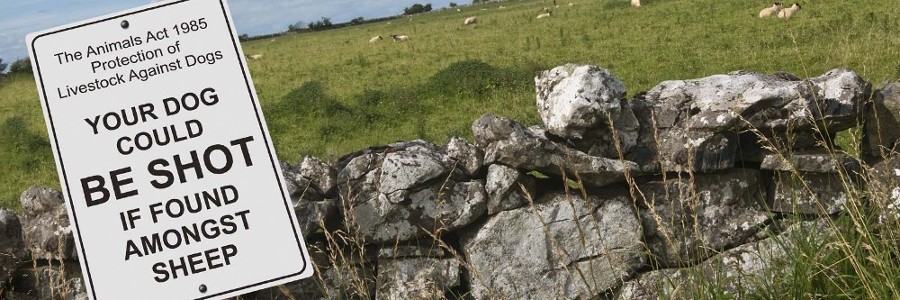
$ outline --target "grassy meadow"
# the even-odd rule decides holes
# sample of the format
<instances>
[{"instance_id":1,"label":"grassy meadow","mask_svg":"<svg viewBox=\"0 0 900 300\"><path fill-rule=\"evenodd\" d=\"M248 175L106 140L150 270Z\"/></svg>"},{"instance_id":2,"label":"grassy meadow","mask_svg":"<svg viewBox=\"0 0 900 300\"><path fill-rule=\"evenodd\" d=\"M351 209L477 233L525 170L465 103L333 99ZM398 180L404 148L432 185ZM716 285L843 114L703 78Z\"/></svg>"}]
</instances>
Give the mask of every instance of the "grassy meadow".
<instances>
[{"instance_id":1,"label":"grassy meadow","mask_svg":"<svg viewBox=\"0 0 900 300\"><path fill-rule=\"evenodd\" d=\"M766 72L786 71L801 77L817 76L837 66L851 69L874 84L900 77L900 1L802 1L803 9L790 21L756 18L759 10L772 4L761 0L645 0L641 8L633 9L626 0L573 0L573 6L562 0L549 19L534 19L551 2L538 0L512 1L463 7L461 12L444 10L382 22L325 31L286 35L242 43L246 55L263 54L262 58L248 62L280 159L293 162L308 154L331 160L368 146L419 138L442 144L453 134L471 138L469 126L481 114L490 112L530 124L540 123L536 110L533 78L539 71L570 62L605 66L625 82L631 96L664 80L693 78L739 70ZM771 267L773 285L748 291L747 299L896 299L900 293L900 226L898 221L879 223L866 203L889 200L893 188L884 182L870 181L865 191L847 183L850 199L845 212L835 219L824 218L837 233L818 243L804 236L784 267ZM0 189L0 208L19 209L18 197L28 186L39 184L60 187L33 78L30 74L13 74L0 78ZM722 292L721 283L702 279L684 289L690 298L731 299L736 297ZM354 245L353 237L327 237L334 249L340 249L336 240ZM389 34L409 34L410 42L391 42ZM856 134L842 142L851 150L859 143ZM471 15L480 18L475 26L463 26L463 20ZM386 37L377 43L367 42L376 34Z\"/></svg>"},{"instance_id":2,"label":"grassy meadow","mask_svg":"<svg viewBox=\"0 0 900 300\"><path fill-rule=\"evenodd\" d=\"M632 9L626 0L580 0L572 3L562 0L550 19L534 19L550 1L507 1L502 11L497 3L463 7L461 12L445 10L359 26L250 41L242 44L246 55L263 54L263 58L248 62L280 158L291 163L308 154L331 160L364 147L401 140L423 138L441 144L451 135L470 136L469 125L481 114L491 112L531 124L540 122L535 109L533 79L537 72L568 62L605 66L622 79L632 95L666 79L694 78L742 69L765 72L786 71L802 77L816 76L834 67L848 67L874 83L900 78L900 9L900 5L882 5L888 2L864 1L849 5L842 1L805 1L802 10L790 21L756 18L759 10L772 4L758 0L748 1L695 0L687 1L646 1L640 9ZM6 166L0 174L0 207L18 208L18 195L33 183L59 187L33 77L22 74L0 78L0 165ZM400 44L390 40L389 34L408 34L411 40ZM480 18L475 26L463 26L463 20L471 15ZM385 40L369 44L370 37L384 35Z\"/></svg>"}]
</instances>

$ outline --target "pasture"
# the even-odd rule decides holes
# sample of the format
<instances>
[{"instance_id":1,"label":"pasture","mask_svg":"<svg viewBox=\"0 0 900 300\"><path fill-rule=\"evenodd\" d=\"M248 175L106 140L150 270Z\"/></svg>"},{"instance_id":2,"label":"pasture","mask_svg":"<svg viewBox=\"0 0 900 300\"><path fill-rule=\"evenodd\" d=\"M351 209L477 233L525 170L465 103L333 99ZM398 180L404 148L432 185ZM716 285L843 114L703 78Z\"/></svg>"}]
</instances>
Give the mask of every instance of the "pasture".
<instances>
[{"instance_id":1,"label":"pasture","mask_svg":"<svg viewBox=\"0 0 900 300\"><path fill-rule=\"evenodd\" d=\"M551 1L528 0L502 2L508 9L499 10L499 2L432 12L379 23L244 42L243 49L247 55L264 54L259 60L247 60L281 161L295 162L306 154L332 161L347 153L372 145L421 138L441 144L454 134L470 138L469 125L481 114L490 112L530 124L537 124L533 80L535 73L565 63L595 64L609 69L624 81L631 96L664 80L693 78L743 69L764 72L786 71L802 77L816 76L835 67L848 67L873 83L900 79L900 10L900 5L881 6L875 1L806 1L802 10L789 21L757 18L759 10L772 4L761 1L681 0L644 1L637 10L624 0L579 0L572 7L562 0L550 18L535 19ZM41 184L58 187L56 172L32 75L20 74L0 79L0 166L0 207L18 208L18 195L30 185ZM390 34L410 35L409 42L391 42ZM464 18L478 16L478 24L463 25ZM371 44L369 39L379 34L386 38Z\"/></svg>"}]
</instances>

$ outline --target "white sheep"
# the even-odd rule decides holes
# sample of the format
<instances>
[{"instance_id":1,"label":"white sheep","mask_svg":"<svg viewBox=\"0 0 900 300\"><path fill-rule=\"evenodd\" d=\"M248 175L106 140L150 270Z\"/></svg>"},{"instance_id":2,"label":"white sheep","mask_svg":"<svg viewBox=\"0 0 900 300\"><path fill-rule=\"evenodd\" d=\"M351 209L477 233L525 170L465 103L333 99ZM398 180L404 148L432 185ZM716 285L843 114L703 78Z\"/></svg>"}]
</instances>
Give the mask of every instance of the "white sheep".
<instances>
[{"instance_id":1,"label":"white sheep","mask_svg":"<svg viewBox=\"0 0 900 300\"><path fill-rule=\"evenodd\" d=\"M391 35L393 41L398 42L404 42L409 40L410 38L409 36L405 35Z\"/></svg>"},{"instance_id":2,"label":"white sheep","mask_svg":"<svg viewBox=\"0 0 900 300\"><path fill-rule=\"evenodd\" d=\"M499 10L503 10L507 9L507 6L501 5L499 6Z\"/></svg>"},{"instance_id":3,"label":"white sheep","mask_svg":"<svg viewBox=\"0 0 900 300\"><path fill-rule=\"evenodd\" d=\"M477 23L478 20L477 17L472 16L474 17L469 17L464 20L464 25L469 25Z\"/></svg>"},{"instance_id":4,"label":"white sheep","mask_svg":"<svg viewBox=\"0 0 900 300\"><path fill-rule=\"evenodd\" d=\"M572 7L576 4L573 2L569 2L568 5L570 7Z\"/></svg>"},{"instance_id":5,"label":"white sheep","mask_svg":"<svg viewBox=\"0 0 900 300\"><path fill-rule=\"evenodd\" d=\"M538 19L547 18L551 17L552 12L548 12L546 13L540 14L535 18Z\"/></svg>"},{"instance_id":6,"label":"white sheep","mask_svg":"<svg viewBox=\"0 0 900 300\"><path fill-rule=\"evenodd\" d=\"M641 5L640 0L631 0L631 6L634 7L640 7Z\"/></svg>"},{"instance_id":7,"label":"white sheep","mask_svg":"<svg viewBox=\"0 0 900 300\"><path fill-rule=\"evenodd\" d=\"M384 38L380 35L376 35L378 36L373 37L368 41L371 43L373 43L381 40Z\"/></svg>"},{"instance_id":8,"label":"white sheep","mask_svg":"<svg viewBox=\"0 0 900 300\"><path fill-rule=\"evenodd\" d=\"M457 12L461 12L461 9L459 8L456 9Z\"/></svg>"},{"instance_id":9,"label":"white sheep","mask_svg":"<svg viewBox=\"0 0 900 300\"><path fill-rule=\"evenodd\" d=\"M759 13L759 18L769 17L778 14L782 7L782 5L780 2L776 2L770 7L762 9Z\"/></svg>"},{"instance_id":10,"label":"white sheep","mask_svg":"<svg viewBox=\"0 0 900 300\"><path fill-rule=\"evenodd\" d=\"M248 57L252 60L258 60L262 58L263 56L263 54L253 54L255 55L251 55Z\"/></svg>"},{"instance_id":11,"label":"white sheep","mask_svg":"<svg viewBox=\"0 0 900 300\"><path fill-rule=\"evenodd\" d=\"M791 7L781 10L778 14L778 18L783 19L790 19L795 13L801 9L800 5L798 3L794 3Z\"/></svg>"}]
</instances>

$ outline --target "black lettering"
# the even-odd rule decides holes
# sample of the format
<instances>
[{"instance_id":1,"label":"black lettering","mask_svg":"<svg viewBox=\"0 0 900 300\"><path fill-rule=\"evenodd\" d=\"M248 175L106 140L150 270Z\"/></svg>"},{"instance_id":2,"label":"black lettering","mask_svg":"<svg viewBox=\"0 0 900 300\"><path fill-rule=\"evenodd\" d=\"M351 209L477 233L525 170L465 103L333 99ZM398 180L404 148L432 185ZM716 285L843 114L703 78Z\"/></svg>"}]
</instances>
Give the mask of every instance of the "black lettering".
<instances>
[{"instance_id":1,"label":"black lettering","mask_svg":"<svg viewBox=\"0 0 900 300\"><path fill-rule=\"evenodd\" d=\"M148 170L150 174L158 177L161 176L167 180L163 181L153 180L150 182L152 186L158 189L163 189L168 187L172 185L174 180L174 175L170 171L163 169L158 169L159 166L164 167L168 166L169 164L166 160L162 159L157 159L150 162L148 166Z\"/></svg>"},{"instance_id":2,"label":"black lettering","mask_svg":"<svg viewBox=\"0 0 900 300\"><path fill-rule=\"evenodd\" d=\"M180 182L184 184L187 180L185 172L188 168L193 168L195 172L197 179L201 179L204 177L203 173L197 153L194 149L190 153L191 159L186 163L182 163L180 155L175 155L175 166L178 173Z\"/></svg>"},{"instance_id":3,"label":"black lettering","mask_svg":"<svg viewBox=\"0 0 900 300\"><path fill-rule=\"evenodd\" d=\"M111 181L116 199L121 199L126 198L132 196L138 195L138 190L133 190L122 192L122 187L129 184L133 183L135 181L130 177L120 180L119 176L131 172L131 167L126 167L110 172Z\"/></svg>"},{"instance_id":4,"label":"black lettering","mask_svg":"<svg viewBox=\"0 0 900 300\"><path fill-rule=\"evenodd\" d=\"M223 174L227 172L231 167L233 163L233 159L230 150L226 146L219 144L214 144L206 149L204 153L204 163L206 167L210 171L215 174ZM218 168L212 164L212 160L209 158L214 150L218 150L222 152L225 158L225 164L220 168Z\"/></svg>"},{"instance_id":5,"label":"black lettering","mask_svg":"<svg viewBox=\"0 0 900 300\"><path fill-rule=\"evenodd\" d=\"M166 264L161 262L154 264L152 268L154 273L159 275L154 277L154 281L161 283L168 281L170 277L168 272L166 268Z\"/></svg>"},{"instance_id":6,"label":"black lettering","mask_svg":"<svg viewBox=\"0 0 900 300\"><path fill-rule=\"evenodd\" d=\"M104 187L105 181L104 177L98 175L94 175L81 179L82 186L85 199L88 207L105 203L109 200L110 192ZM100 198L93 198L92 195L96 193L100 193ZM96 186L90 187L92 182L96 182Z\"/></svg>"},{"instance_id":7,"label":"black lettering","mask_svg":"<svg viewBox=\"0 0 900 300\"><path fill-rule=\"evenodd\" d=\"M205 261L202 260L202 253L194 253L187 256L188 260L190 264L191 273L194 274L206 271L206 269L201 267L200 268L196 267ZM201 258L200 260L196 260L196 258Z\"/></svg>"},{"instance_id":8,"label":"black lettering","mask_svg":"<svg viewBox=\"0 0 900 300\"><path fill-rule=\"evenodd\" d=\"M125 260L127 261L129 260L131 255L138 255L136 256L141 257L143 256L139 249L137 247L132 240L128 240L126 243L126 247Z\"/></svg>"},{"instance_id":9,"label":"black lettering","mask_svg":"<svg viewBox=\"0 0 900 300\"><path fill-rule=\"evenodd\" d=\"M253 164L247 147L247 143L254 140L252 136L248 136L243 138L235 140L231 142L231 145L239 145L242 151L243 156L246 166L252 166Z\"/></svg>"}]
</instances>

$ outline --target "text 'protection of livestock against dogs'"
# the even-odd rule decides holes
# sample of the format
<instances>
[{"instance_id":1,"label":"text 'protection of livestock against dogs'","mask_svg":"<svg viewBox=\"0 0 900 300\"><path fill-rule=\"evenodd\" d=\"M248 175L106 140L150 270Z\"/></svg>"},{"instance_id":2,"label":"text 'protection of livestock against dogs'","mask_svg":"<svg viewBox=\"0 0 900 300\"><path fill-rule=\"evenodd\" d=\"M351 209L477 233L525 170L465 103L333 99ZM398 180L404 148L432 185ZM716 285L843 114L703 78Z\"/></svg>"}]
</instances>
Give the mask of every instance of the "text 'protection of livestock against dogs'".
<instances>
[{"instance_id":1,"label":"text 'protection of livestock against dogs'","mask_svg":"<svg viewBox=\"0 0 900 300\"><path fill-rule=\"evenodd\" d=\"M32 34L27 39L48 128L88 290L92 299L186 299L224 298L308 277L313 272L269 134L224 0L185 0L164 2Z\"/></svg>"}]
</instances>

